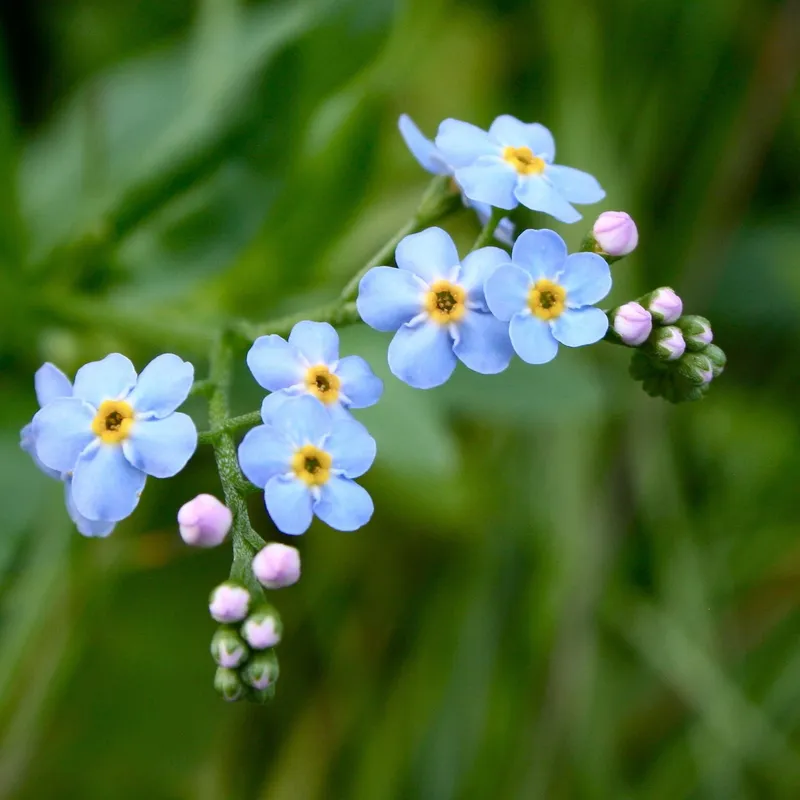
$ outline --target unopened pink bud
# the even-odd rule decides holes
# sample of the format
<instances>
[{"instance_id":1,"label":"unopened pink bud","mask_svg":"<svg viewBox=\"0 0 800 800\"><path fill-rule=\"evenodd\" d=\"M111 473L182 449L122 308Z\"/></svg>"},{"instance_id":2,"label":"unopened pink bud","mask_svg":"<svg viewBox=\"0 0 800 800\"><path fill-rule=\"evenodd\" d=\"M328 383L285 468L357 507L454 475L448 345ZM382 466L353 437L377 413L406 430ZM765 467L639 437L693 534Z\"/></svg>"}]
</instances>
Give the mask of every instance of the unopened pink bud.
<instances>
[{"instance_id":1,"label":"unopened pink bud","mask_svg":"<svg viewBox=\"0 0 800 800\"><path fill-rule=\"evenodd\" d=\"M258 581L268 589L276 589L292 585L298 581L301 571L300 554L296 548L278 543L270 543L265 547L254 557L252 565L253 571Z\"/></svg>"},{"instance_id":2,"label":"unopened pink bud","mask_svg":"<svg viewBox=\"0 0 800 800\"><path fill-rule=\"evenodd\" d=\"M649 295L648 309L655 320L661 324L670 324L678 320L681 315L683 310L683 306L681 298L670 287L663 287L656 290Z\"/></svg>"},{"instance_id":3,"label":"unopened pink bud","mask_svg":"<svg viewBox=\"0 0 800 800\"><path fill-rule=\"evenodd\" d=\"M231 623L240 621L247 616L250 600L250 596L247 590L240 586L230 583L222 583L212 593L210 598L209 609L211 616L220 623Z\"/></svg>"},{"instance_id":4,"label":"unopened pink bud","mask_svg":"<svg viewBox=\"0 0 800 800\"><path fill-rule=\"evenodd\" d=\"M652 319L650 313L637 302L633 301L619 307L613 314L613 328L624 344L631 346L641 345L650 335L652 328Z\"/></svg>"},{"instance_id":5,"label":"unopened pink bud","mask_svg":"<svg viewBox=\"0 0 800 800\"><path fill-rule=\"evenodd\" d=\"M653 333L650 339L650 343L653 347L656 354L660 359L667 361L673 361L678 359L684 354L685 348L685 341L681 332L676 326L668 326L667 327L659 328Z\"/></svg>"},{"instance_id":6,"label":"unopened pink bud","mask_svg":"<svg viewBox=\"0 0 800 800\"><path fill-rule=\"evenodd\" d=\"M609 211L600 214L593 226L592 233L597 243L603 252L611 256L622 257L632 252L638 244L638 231L635 222L626 212L616 211Z\"/></svg>"},{"instance_id":7,"label":"unopened pink bud","mask_svg":"<svg viewBox=\"0 0 800 800\"><path fill-rule=\"evenodd\" d=\"M247 643L255 650L261 650L273 647L279 643L281 636L281 623L275 615L269 612L262 611L255 613L249 617L242 627L242 634Z\"/></svg>"},{"instance_id":8,"label":"unopened pink bud","mask_svg":"<svg viewBox=\"0 0 800 800\"><path fill-rule=\"evenodd\" d=\"M181 537L189 545L207 548L217 546L223 542L231 527L232 521L232 515L230 510L214 496L207 494L200 494L182 506L177 515Z\"/></svg>"}]
</instances>

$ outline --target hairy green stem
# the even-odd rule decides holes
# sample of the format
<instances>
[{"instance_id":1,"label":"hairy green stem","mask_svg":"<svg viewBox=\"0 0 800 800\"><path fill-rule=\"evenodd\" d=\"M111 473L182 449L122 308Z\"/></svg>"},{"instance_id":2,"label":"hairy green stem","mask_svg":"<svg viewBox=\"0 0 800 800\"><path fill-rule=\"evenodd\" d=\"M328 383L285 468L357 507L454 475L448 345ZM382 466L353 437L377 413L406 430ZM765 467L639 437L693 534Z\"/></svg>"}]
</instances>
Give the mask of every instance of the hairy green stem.
<instances>
[{"instance_id":1,"label":"hairy green stem","mask_svg":"<svg viewBox=\"0 0 800 800\"><path fill-rule=\"evenodd\" d=\"M240 430L250 428L261 423L261 416L260 411L255 411L240 416L228 418L218 424L214 429L200 432L198 436L199 442L203 444L213 444L225 434L232 434Z\"/></svg>"},{"instance_id":2,"label":"hairy green stem","mask_svg":"<svg viewBox=\"0 0 800 800\"><path fill-rule=\"evenodd\" d=\"M486 222L481 230L472 247L472 251L492 244L494 240L494 235L496 228L506 212L501 209L493 207L489 216Z\"/></svg>"}]
</instances>

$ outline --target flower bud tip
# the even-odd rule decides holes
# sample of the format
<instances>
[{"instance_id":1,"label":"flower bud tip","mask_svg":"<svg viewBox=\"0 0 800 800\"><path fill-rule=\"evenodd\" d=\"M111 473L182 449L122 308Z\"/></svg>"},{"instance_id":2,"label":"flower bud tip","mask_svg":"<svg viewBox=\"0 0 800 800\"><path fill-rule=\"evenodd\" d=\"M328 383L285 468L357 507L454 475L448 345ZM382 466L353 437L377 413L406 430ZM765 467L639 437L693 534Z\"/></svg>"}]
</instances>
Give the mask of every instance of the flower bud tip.
<instances>
[{"instance_id":1,"label":"flower bud tip","mask_svg":"<svg viewBox=\"0 0 800 800\"><path fill-rule=\"evenodd\" d=\"M624 344L635 347L645 342L652 330L652 319L650 313L639 303L632 301L621 306L612 313L612 328Z\"/></svg>"},{"instance_id":2,"label":"flower bud tip","mask_svg":"<svg viewBox=\"0 0 800 800\"><path fill-rule=\"evenodd\" d=\"M601 251L611 256L620 257L630 254L638 245L638 229L633 219L626 212L618 211L608 211L600 214L593 226L592 234Z\"/></svg>"},{"instance_id":3,"label":"flower bud tip","mask_svg":"<svg viewBox=\"0 0 800 800\"><path fill-rule=\"evenodd\" d=\"M246 617L250 602L250 596L246 589L233 583L223 583L214 589L210 597L209 609L211 616L219 623L232 623L240 621Z\"/></svg>"},{"instance_id":4,"label":"flower bud tip","mask_svg":"<svg viewBox=\"0 0 800 800\"><path fill-rule=\"evenodd\" d=\"M252 568L257 580L268 589L276 589L292 585L298 581L301 571L300 554L296 548L278 543L270 543L260 551L253 560Z\"/></svg>"},{"instance_id":5,"label":"flower bud tip","mask_svg":"<svg viewBox=\"0 0 800 800\"><path fill-rule=\"evenodd\" d=\"M222 543L230 530L232 522L232 515L230 510L214 496L207 494L200 494L182 506L179 511L177 517L181 538L189 545L200 547L214 547Z\"/></svg>"}]
</instances>

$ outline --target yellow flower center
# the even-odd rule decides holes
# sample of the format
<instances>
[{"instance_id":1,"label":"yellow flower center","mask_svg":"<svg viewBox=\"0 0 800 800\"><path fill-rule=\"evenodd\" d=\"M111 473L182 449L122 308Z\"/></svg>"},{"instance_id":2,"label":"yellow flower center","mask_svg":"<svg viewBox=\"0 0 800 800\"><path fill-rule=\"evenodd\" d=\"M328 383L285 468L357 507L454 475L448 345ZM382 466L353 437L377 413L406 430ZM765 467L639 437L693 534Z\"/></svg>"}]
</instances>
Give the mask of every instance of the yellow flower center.
<instances>
[{"instance_id":1,"label":"yellow flower center","mask_svg":"<svg viewBox=\"0 0 800 800\"><path fill-rule=\"evenodd\" d=\"M519 174L526 175L540 175L544 170L546 165L543 159L533 154L532 150L528 146L518 147L507 146L503 150L503 159L512 165Z\"/></svg>"},{"instance_id":2,"label":"yellow flower center","mask_svg":"<svg viewBox=\"0 0 800 800\"><path fill-rule=\"evenodd\" d=\"M532 313L541 320L550 320L558 317L564 312L567 293L563 287L547 279L540 279L530 288L528 296L528 305Z\"/></svg>"},{"instance_id":3,"label":"yellow flower center","mask_svg":"<svg viewBox=\"0 0 800 800\"><path fill-rule=\"evenodd\" d=\"M295 451L292 460L292 468L296 476L310 486L319 486L324 484L330 479L330 469L332 461L330 454L313 445L307 444Z\"/></svg>"},{"instance_id":4,"label":"yellow flower center","mask_svg":"<svg viewBox=\"0 0 800 800\"><path fill-rule=\"evenodd\" d=\"M466 311L466 293L462 287L447 280L439 280L432 283L425 299L425 308L433 320L440 324L446 324L460 320Z\"/></svg>"},{"instance_id":5,"label":"yellow flower center","mask_svg":"<svg viewBox=\"0 0 800 800\"><path fill-rule=\"evenodd\" d=\"M129 437L134 420L134 411L130 404L124 401L107 400L102 402L92 423L92 430L105 444L118 444Z\"/></svg>"},{"instance_id":6,"label":"yellow flower center","mask_svg":"<svg viewBox=\"0 0 800 800\"><path fill-rule=\"evenodd\" d=\"M310 393L325 404L331 404L337 401L339 395L341 382L339 377L329 371L328 366L322 365L317 365L309 368L306 373L305 383L307 388Z\"/></svg>"}]
</instances>

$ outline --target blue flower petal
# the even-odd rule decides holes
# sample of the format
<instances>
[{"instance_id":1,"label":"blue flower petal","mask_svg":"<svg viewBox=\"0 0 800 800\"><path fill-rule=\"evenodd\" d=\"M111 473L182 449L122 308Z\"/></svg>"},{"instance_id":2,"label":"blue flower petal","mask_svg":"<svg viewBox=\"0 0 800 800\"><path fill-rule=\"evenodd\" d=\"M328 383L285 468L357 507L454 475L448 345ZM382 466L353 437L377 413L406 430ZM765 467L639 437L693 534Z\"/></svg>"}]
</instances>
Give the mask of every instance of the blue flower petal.
<instances>
[{"instance_id":1,"label":"blue flower petal","mask_svg":"<svg viewBox=\"0 0 800 800\"><path fill-rule=\"evenodd\" d=\"M125 398L136 384L137 376L134 366L128 358L118 353L112 353L100 361L90 362L79 369L76 374L72 393L73 397L81 398L97 408L104 400Z\"/></svg>"},{"instance_id":2,"label":"blue flower petal","mask_svg":"<svg viewBox=\"0 0 800 800\"><path fill-rule=\"evenodd\" d=\"M362 475L371 467L376 455L376 442L363 425L355 420L337 420L334 425L330 437L326 440L325 449L332 457L331 468L337 471L341 470L347 478L356 478Z\"/></svg>"},{"instance_id":3,"label":"blue flower petal","mask_svg":"<svg viewBox=\"0 0 800 800\"><path fill-rule=\"evenodd\" d=\"M353 531L365 525L370 519L374 511L374 505L369 493L358 484L346 478L335 476L322 486L320 498L315 504L314 511L320 519L334 529L342 531Z\"/></svg>"},{"instance_id":4,"label":"blue flower petal","mask_svg":"<svg viewBox=\"0 0 800 800\"><path fill-rule=\"evenodd\" d=\"M239 462L244 475L256 486L263 489L272 477L291 473L291 461L295 449L285 435L270 425L262 425L249 430L239 445L238 454Z\"/></svg>"},{"instance_id":5,"label":"blue flower petal","mask_svg":"<svg viewBox=\"0 0 800 800\"><path fill-rule=\"evenodd\" d=\"M395 331L422 311L424 298L427 287L418 277L407 271L388 267L375 267L367 272L360 282L356 305L360 316L365 323L376 330L388 332Z\"/></svg>"},{"instance_id":6,"label":"blue flower petal","mask_svg":"<svg viewBox=\"0 0 800 800\"><path fill-rule=\"evenodd\" d=\"M426 284L430 284L436 280L449 278L459 262L458 252L450 235L440 228L432 227L420 232L406 236L398 244L395 255L397 264L400 269L413 273L423 280Z\"/></svg>"},{"instance_id":7,"label":"blue flower petal","mask_svg":"<svg viewBox=\"0 0 800 800\"><path fill-rule=\"evenodd\" d=\"M75 505L72 496L72 479L68 477L64 480L65 492L65 502L68 514L81 535L92 538L106 538L114 529L116 523L107 521L97 520L90 520L80 514Z\"/></svg>"},{"instance_id":8,"label":"blue flower petal","mask_svg":"<svg viewBox=\"0 0 800 800\"><path fill-rule=\"evenodd\" d=\"M555 338L564 345L571 347L578 347L595 343L603 338L608 328L608 320L605 312L595 307L589 306L583 308L567 309L557 318L551 322L552 332Z\"/></svg>"},{"instance_id":9,"label":"blue flower petal","mask_svg":"<svg viewBox=\"0 0 800 800\"><path fill-rule=\"evenodd\" d=\"M261 407L261 418L265 424L270 425L273 423L274 415L278 409L288 400L298 396L306 390L303 387L296 390L294 389L275 391L266 396L262 402Z\"/></svg>"},{"instance_id":10,"label":"blue flower petal","mask_svg":"<svg viewBox=\"0 0 800 800\"><path fill-rule=\"evenodd\" d=\"M145 473L131 465L125 457L121 446L113 444L103 444L99 441L82 452L73 471L72 496L75 507L82 516L94 521L102 520L119 521L130 515L136 507L146 481Z\"/></svg>"},{"instance_id":11,"label":"blue flower petal","mask_svg":"<svg viewBox=\"0 0 800 800\"><path fill-rule=\"evenodd\" d=\"M543 364L552 360L558 352L558 343L552 334L549 323L537 318L529 313L515 315L511 321L509 331L514 349L521 359L531 364Z\"/></svg>"},{"instance_id":12,"label":"blue flower petal","mask_svg":"<svg viewBox=\"0 0 800 800\"><path fill-rule=\"evenodd\" d=\"M492 247L481 248L468 254L462 262L460 280L462 287L467 291L469 303L477 305L483 310L487 309L484 293L484 285L486 281L500 265L509 265L511 261L510 257L502 248Z\"/></svg>"},{"instance_id":13,"label":"blue flower petal","mask_svg":"<svg viewBox=\"0 0 800 800\"><path fill-rule=\"evenodd\" d=\"M305 367L296 348L278 335L273 334L266 336L261 336L256 339L247 354L246 360L249 368L255 379L263 388L273 392L295 385L303 380Z\"/></svg>"},{"instance_id":14,"label":"blue flower petal","mask_svg":"<svg viewBox=\"0 0 800 800\"><path fill-rule=\"evenodd\" d=\"M581 219L581 214L569 204L565 198L542 176L526 176L519 181L515 191L515 196L523 205L532 210L546 213L565 223L572 223Z\"/></svg>"},{"instance_id":15,"label":"blue flower petal","mask_svg":"<svg viewBox=\"0 0 800 800\"><path fill-rule=\"evenodd\" d=\"M457 360L452 350L452 340L447 327L431 322L424 322L413 325L404 325L399 329L388 348L388 364L393 374L401 380L415 388L424 389L436 387L446 382L455 368Z\"/></svg>"},{"instance_id":16,"label":"blue flower petal","mask_svg":"<svg viewBox=\"0 0 800 800\"><path fill-rule=\"evenodd\" d=\"M555 144L552 135L548 129L539 123L525 124L511 115L501 115L495 119L489 129L489 134L504 146L529 147L533 153L549 162L555 157Z\"/></svg>"},{"instance_id":17,"label":"blue flower petal","mask_svg":"<svg viewBox=\"0 0 800 800\"><path fill-rule=\"evenodd\" d=\"M132 465L147 474L157 478L167 478L175 475L182 470L197 448L197 432L193 421L188 415L176 412L163 419L136 419L130 430L130 435L122 444L124 455Z\"/></svg>"},{"instance_id":18,"label":"blue flower petal","mask_svg":"<svg viewBox=\"0 0 800 800\"><path fill-rule=\"evenodd\" d=\"M332 421L322 402L308 394L289 399L272 412L273 427L284 434L293 445L298 446L309 444L319 445L322 439L330 433L332 425Z\"/></svg>"},{"instance_id":19,"label":"blue flower petal","mask_svg":"<svg viewBox=\"0 0 800 800\"><path fill-rule=\"evenodd\" d=\"M139 415L160 419L174 412L187 398L194 379L194 366L173 353L166 353L155 358L147 365L139 376L136 385L127 399Z\"/></svg>"},{"instance_id":20,"label":"blue flower petal","mask_svg":"<svg viewBox=\"0 0 800 800\"><path fill-rule=\"evenodd\" d=\"M297 535L304 533L310 525L313 517L311 493L305 483L293 476L275 476L267 482L265 489L265 504L268 512L277 528L284 534Z\"/></svg>"},{"instance_id":21,"label":"blue flower petal","mask_svg":"<svg viewBox=\"0 0 800 800\"><path fill-rule=\"evenodd\" d=\"M362 357L354 355L341 358L334 373L342 380L340 390L347 398L349 405L354 408L363 408L371 406L378 402L383 392L383 382L373 372L369 364Z\"/></svg>"},{"instance_id":22,"label":"blue flower petal","mask_svg":"<svg viewBox=\"0 0 800 800\"><path fill-rule=\"evenodd\" d=\"M453 174L451 170L443 156L436 147L432 140L427 139L408 115L403 114L399 117L398 124L401 135L412 154L424 169L432 174L443 175Z\"/></svg>"},{"instance_id":23,"label":"blue flower petal","mask_svg":"<svg viewBox=\"0 0 800 800\"><path fill-rule=\"evenodd\" d=\"M607 195L596 179L590 174L571 167L558 165L551 165L546 168L544 175L552 184L562 197L572 203L589 204L599 202Z\"/></svg>"},{"instance_id":24,"label":"blue flower petal","mask_svg":"<svg viewBox=\"0 0 800 800\"><path fill-rule=\"evenodd\" d=\"M487 313L476 311L469 311L456 327L456 339L452 351L469 369L482 374L496 374L506 369L513 354L513 350L508 331L508 324Z\"/></svg>"},{"instance_id":25,"label":"blue flower petal","mask_svg":"<svg viewBox=\"0 0 800 800\"><path fill-rule=\"evenodd\" d=\"M62 398L53 401L40 410L34 417L32 422L36 438L36 454L45 466L60 473L72 470L80 454L95 438L91 426L96 412L88 403L76 398Z\"/></svg>"},{"instance_id":26,"label":"blue flower petal","mask_svg":"<svg viewBox=\"0 0 800 800\"><path fill-rule=\"evenodd\" d=\"M515 191L518 181L518 174L511 165L498 158L490 157L468 166L456 169L455 177L466 197L473 201L485 203L498 208L510 210L518 206L518 201Z\"/></svg>"},{"instance_id":27,"label":"blue flower petal","mask_svg":"<svg viewBox=\"0 0 800 800\"><path fill-rule=\"evenodd\" d=\"M487 304L492 314L500 320L507 322L516 314L524 310L527 306L528 296L531 284L531 276L520 267L510 264L499 267L487 280L484 287Z\"/></svg>"},{"instance_id":28,"label":"blue flower petal","mask_svg":"<svg viewBox=\"0 0 800 800\"><path fill-rule=\"evenodd\" d=\"M527 230L521 233L514 245L511 259L513 263L527 272L534 281L544 278L558 280L567 260L567 247L563 239L554 231L547 229L540 230Z\"/></svg>"},{"instance_id":29,"label":"blue flower petal","mask_svg":"<svg viewBox=\"0 0 800 800\"><path fill-rule=\"evenodd\" d=\"M310 365L331 364L339 359L339 336L335 329L327 322L318 322L305 320L298 323L293 327L288 340L307 361Z\"/></svg>"},{"instance_id":30,"label":"blue flower petal","mask_svg":"<svg viewBox=\"0 0 800 800\"><path fill-rule=\"evenodd\" d=\"M37 400L41 408L59 397L72 397L72 384L64 373L48 361L40 367L35 374L34 381Z\"/></svg>"},{"instance_id":31,"label":"blue flower petal","mask_svg":"<svg viewBox=\"0 0 800 800\"><path fill-rule=\"evenodd\" d=\"M559 282L567 291L566 303L570 308L597 303L605 297L610 291L612 284L611 272L608 263L600 256L594 253L582 252L570 255L565 262L564 269Z\"/></svg>"},{"instance_id":32,"label":"blue flower petal","mask_svg":"<svg viewBox=\"0 0 800 800\"><path fill-rule=\"evenodd\" d=\"M499 147L492 140L487 132L471 124L453 119L446 119L440 124L435 141L435 145L448 164L456 168L467 166L475 162L480 157L490 155L499 155Z\"/></svg>"}]
</instances>

